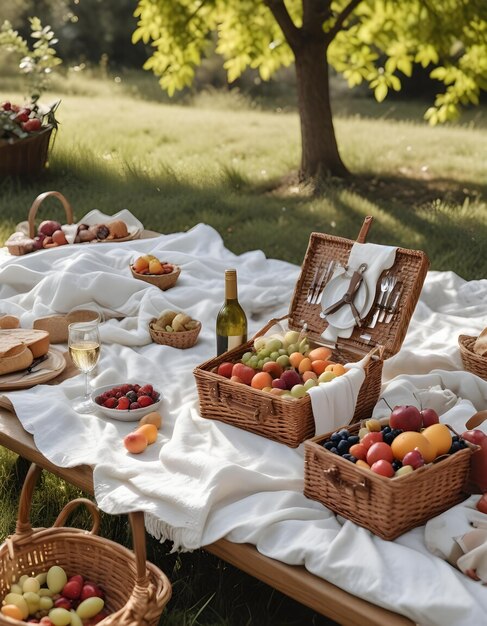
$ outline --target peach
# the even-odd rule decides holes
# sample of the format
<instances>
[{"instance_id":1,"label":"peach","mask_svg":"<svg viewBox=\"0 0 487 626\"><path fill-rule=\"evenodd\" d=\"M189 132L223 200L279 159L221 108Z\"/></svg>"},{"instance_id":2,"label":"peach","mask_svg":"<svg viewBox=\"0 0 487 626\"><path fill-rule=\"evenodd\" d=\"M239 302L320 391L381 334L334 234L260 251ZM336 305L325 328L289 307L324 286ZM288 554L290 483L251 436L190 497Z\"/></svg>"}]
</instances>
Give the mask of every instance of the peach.
<instances>
[{"instance_id":1,"label":"peach","mask_svg":"<svg viewBox=\"0 0 487 626\"><path fill-rule=\"evenodd\" d=\"M139 273L143 271L144 270L148 270L149 266L149 261L145 258L141 256L142 257L139 257L134 261L133 266L134 271Z\"/></svg>"},{"instance_id":2,"label":"peach","mask_svg":"<svg viewBox=\"0 0 487 626\"><path fill-rule=\"evenodd\" d=\"M272 388L270 392L271 393L274 395L283 395L285 392L285 390L277 388Z\"/></svg>"},{"instance_id":3,"label":"peach","mask_svg":"<svg viewBox=\"0 0 487 626\"><path fill-rule=\"evenodd\" d=\"M149 273L158 275L164 273L164 270L162 265L159 260L155 259L154 259L149 262Z\"/></svg>"},{"instance_id":4,"label":"peach","mask_svg":"<svg viewBox=\"0 0 487 626\"><path fill-rule=\"evenodd\" d=\"M307 356L313 361L318 360L322 360L327 361L332 354L332 350L324 346L320 346L311 350Z\"/></svg>"},{"instance_id":5,"label":"peach","mask_svg":"<svg viewBox=\"0 0 487 626\"><path fill-rule=\"evenodd\" d=\"M236 376L240 378L243 383L250 385L253 377L255 373L254 369L242 363L235 363L232 369L232 376Z\"/></svg>"},{"instance_id":6,"label":"peach","mask_svg":"<svg viewBox=\"0 0 487 626\"><path fill-rule=\"evenodd\" d=\"M270 373L262 371L255 374L254 375L251 381L251 386L256 389L262 389L265 387L271 387L272 383L272 377Z\"/></svg>"},{"instance_id":7,"label":"peach","mask_svg":"<svg viewBox=\"0 0 487 626\"><path fill-rule=\"evenodd\" d=\"M141 433L146 437L148 445L155 442L157 438L158 428L153 424L147 423L138 427L135 432Z\"/></svg>"},{"instance_id":8,"label":"peach","mask_svg":"<svg viewBox=\"0 0 487 626\"><path fill-rule=\"evenodd\" d=\"M325 369L325 371L330 371L333 373L337 376L344 375L347 371L343 365L335 363L328 365Z\"/></svg>"},{"instance_id":9,"label":"peach","mask_svg":"<svg viewBox=\"0 0 487 626\"><path fill-rule=\"evenodd\" d=\"M125 447L130 453L137 454L143 452L147 448L148 442L146 436L142 432L134 431L125 436L123 442Z\"/></svg>"},{"instance_id":10,"label":"peach","mask_svg":"<svg viewBox=\"0 0 487 626\"><path fill-rule=\"evenodd\" d=\"M162 422L162 418L159 412L154 411L147 414L143 417L141 418L139 422L139 426L142 426L146 424L151 424L155 425L158 430L161 426Z\"/></svg>"},{"instance_id":11,"label":"peach","mask_svg":"<svg viewBox=\"0 0 487 626\"><path fill-rule=\"evenodd\" d=\"M323 373L328 365L332 364L330 361L326 360L317 359L311 362L311 367L312 371L318 375L318 376Z\"/></svg>"},{"instance_id":12,"label":"peach","mask_svg":"<svg viewBox=\"0 0 487 626\"><path fill-rule=\"evenodd\" d=\"M230 379L233 382L244 384L243 380L239 377L235 375L232 375Z\"/></svg>"},{"instance_id":13,"label":"peach","mask_svg":"<svg viewBox=\"0 0 487 626\"><path fill-rule=\"evenodd\" d=\"M306 381L311 379L313 380L317 380L317 375L315 372L311 371L307 371L302 374L303 382L307 382Z\"/></svg>"}]
</instances>

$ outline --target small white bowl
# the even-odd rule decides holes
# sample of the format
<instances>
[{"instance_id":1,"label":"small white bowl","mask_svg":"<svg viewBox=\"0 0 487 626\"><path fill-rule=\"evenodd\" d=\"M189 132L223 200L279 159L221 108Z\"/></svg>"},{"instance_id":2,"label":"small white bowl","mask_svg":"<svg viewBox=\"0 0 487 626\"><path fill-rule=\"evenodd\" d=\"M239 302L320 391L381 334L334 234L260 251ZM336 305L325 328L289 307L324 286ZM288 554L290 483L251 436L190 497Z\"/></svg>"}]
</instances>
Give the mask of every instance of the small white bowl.
<instances>
[{"instance_id":1,"label":"small white bowl","mask_svg":"<svg viewBox=\"0 0 487 626\"><path fill-rule=\"evenodd\" d=\"M96 403L95 398L105 392L115 387L125 384L139 384L141 387L148 383L137 381L136 382L122 383L114 383L97 388L91 394L91 399L97 410L98 410L106 416L119 421L137 421L147 414L153 411L157 411L164 398L161 393L159 400L148 406L137 409L130 410L121 410L108 408Z\"/></svg>"}]
</instances>

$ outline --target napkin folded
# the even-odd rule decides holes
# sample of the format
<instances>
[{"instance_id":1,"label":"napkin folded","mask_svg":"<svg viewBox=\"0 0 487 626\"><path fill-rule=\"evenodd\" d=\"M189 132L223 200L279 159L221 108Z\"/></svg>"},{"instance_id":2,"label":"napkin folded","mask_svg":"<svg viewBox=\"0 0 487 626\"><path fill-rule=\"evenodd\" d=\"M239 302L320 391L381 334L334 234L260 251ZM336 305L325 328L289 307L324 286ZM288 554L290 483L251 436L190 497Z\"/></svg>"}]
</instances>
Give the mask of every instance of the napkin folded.
<instances>
[{"instance_id":1,"label":"napkin folded","mask_svg":"<svg viewBox=\"0 0 487 626\"><path fill-rule=\"evenodd\" d=\"M382 272L392 267L395 261L397 247L394 247L368 243L364 244L355 242L352 247L347 263L350 272L357 270L361 264L366 263L367 269L363 275L363 281L359 288L363 290L365 284L367 291L367 297L364 306L359 312L360 316L363 318L368 314L374 303L377 285L380 276ZM349 338L352 334L355 324L345 329L338 329L330 323L323 333L322 338L326 341L335 343L338 337ZM339 268L336 273L341 273L343 269ZM332 305L332 302L327 302L326 306ZM347 304L343 306L351 306Z\"/></svg>"},{"instance_id":2,"label":"napkin folded","mask_svg":"<svg viewBox=\"0 0 487 626\"><path fill-rule=\"evenodd\" d=\"M365 378L365 367L368 357L358 362L346 364L347 373L336 378L331 381L310 388L308 392L310 396L315 425L315 431L317 435L332 431L341 426L349 424L353 417L359 391Z\"/></svg>"}]
</instances>

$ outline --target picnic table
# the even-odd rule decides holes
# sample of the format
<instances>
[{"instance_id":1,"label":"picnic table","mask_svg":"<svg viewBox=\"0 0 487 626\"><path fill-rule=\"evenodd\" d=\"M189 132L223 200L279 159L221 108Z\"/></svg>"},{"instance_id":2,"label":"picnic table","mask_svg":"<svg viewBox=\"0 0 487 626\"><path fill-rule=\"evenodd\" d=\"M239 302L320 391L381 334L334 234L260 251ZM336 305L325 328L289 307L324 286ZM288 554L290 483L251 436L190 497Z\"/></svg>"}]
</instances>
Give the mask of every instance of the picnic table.
<instances>
[{"instance_id":1,"label":"picnic table","mask_svg":"<svg viewBox=\"0 0 487 626\"><path fill-rule=\"evenodd\" d=\"M472 616L486 615L482 589L423 548L420 528L396 542L384 542L351 523L337 520L325 507L302 496L302 452L199 416L192 368L214 353L214 318L223 298L223 268L237 266L240 279L240 299L249 316L251 335L269 318L283 315L287 310L299 268L280 261L266 259L259 250L236 257L226 249L217 233L203 224L188 232L104 247L88 245L76 251L56 249L34 254L31 259L7 260L0 268L5 312L21 311L25 327L39 314L80 305L88 293L103 307L123 314L124 320L110 320L102 327L102 357L95 385L120 382L136 376L160 386L167 399L163 409L165 422L157 449L143 459L127 459L120 438L132 427L97 418L79 419L70 409L69 400L82 389L81 376L70 377L69 367L55 385L43 385L26 392L9 393L0 410L0 444L94 495L103 511L115 514L145 509L147 530L158 539L171 539L182 549L204 548L326 616L344 624L405 624L423 621L426 625L451 613L454 624L473 624L463 617L465 607L473 608ZM455 341L457 333L480 331L485 309L485 281L472 286L449 273L431 273L419 314L402 351L384 367L385 381L401 373L421 376L436 368L461 369ZM178 351L150 343L147 330L148 320L167 306L190 310L193 317L203 322L203 329L195 349ZM163 293L130 277L127 264L136 251L166 255L183 268L177 287ZM279 531L298 520L277 518L285 509L302 513L303 554L283 554ZM187 493L197 501L195 509L174 507L179 480L192 485ZM404 579L412 594L397 596L398 572L389 568L392 560L404 558ZM444 587L431 601L425 581L436 575ZM166 490L157 501L151 496L151 475ZM306 531L318 532L325 525L322 542L314 535L315 543L303 541ZM355 567L351 565L350 553L357 544L362 551ZM218 491L227 471L234 472L224 494ZM378 575L388 591L384 595L370 582ZM52 425L64 430L62 451ZM421 564L418 573L408 567L416 557ZM211 478L209 490L201 489L201 478ZM381 568L366 566L372 554ZM427 614L430 605L439 611L440 618ZM268 519L258 508L266 504L270 510ZM247 459L247 466L234 467L240 457ZM271 536L265 536L265 522L272 528ZM455 292L456 308L452 310L451 292ZM141 499L130 500L135 488ZM8 400L16 406L11 412Z\"/></svg>"}]
</instances>

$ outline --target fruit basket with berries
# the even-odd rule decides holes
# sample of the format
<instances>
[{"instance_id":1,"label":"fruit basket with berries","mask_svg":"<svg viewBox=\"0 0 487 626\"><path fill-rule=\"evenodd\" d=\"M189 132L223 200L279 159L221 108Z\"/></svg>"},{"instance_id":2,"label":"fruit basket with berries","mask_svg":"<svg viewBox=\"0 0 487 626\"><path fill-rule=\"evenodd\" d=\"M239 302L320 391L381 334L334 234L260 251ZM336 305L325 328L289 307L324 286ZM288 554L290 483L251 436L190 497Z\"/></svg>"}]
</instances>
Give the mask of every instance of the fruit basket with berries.
<instances>
[{"instance_id":1,"label":"fruit basket with berries","mask_svg":"<svg viewBox=\"0 0 487 626\"><path fill-rule=\"evenodd\" d=\"M321 233L312 233L290 305L289 313L285 318L291 338L281 337L277 347L262 345L278 320L270 320L251 340L236 348L203 363L194 370L198 390L201 416L219 420L291 446L296 447L315 434L315 424L310 397L302 387L313 384L306 379L324 377L318 382L326 382L331 374L336 374L346 364L360 361L375 348L378 354L365 365L366 376L359 392L352 420L357 421L369 417L380 394L383 360L395 354L401 347L428 268L428 260L423 252L398 248L393 269L396 276L400 278L401 294L398 307L390 322L379 324L372 330L365 331L362 325L354 327L349 338L339 338L334 345L325 345L322 335L329 323L322 316L322 308L316 287L316 278L324 275L331 264L346 266L354 241ZM313 365L309 352L318 347L328 348L328 357L315 359L320 362ZM369 216L364 222L357 239L357 243L364 243L372 220ZM268 383L261 386L253 382L252 371ZM277 383L274 379L281 378L280 369L294 371L283 375L290 380ZM290 394L279 394L274 388L282 384L281 391L295 391ZM244 364L243 376L232 371L231 365L237 366L241 373ZM291 358L290 350L300 355ZM269 359L278 365L264 364ZM376 302L381 290L378 284ZM270 377L260 375L267 370ZM336 371L324 371L328 366Z\"/></svg>"},{"instance_id":2,"label":"fruit basket with berries","mask_svg":"<svg viewBox=\"0 0 487 626\"><path fill-rule=\"evenodd\" d=\"M32 176L40 174L46 166L50 141L53 132L57 127L57 122L55 118L55 112L58 106L59 102L46 109L42 109L35 100L23 106L19 106L10 102L5 102L0 105L0 176Z\"/></svg>"},{"instance_id":3,"label":"fruit basket with berries","mask_svg":"<svg viewBox=\"0 0 487 626\"><path fill-rule=\"evenodd\" d=\"M162 261L153 255L143 255L136 258L130 265L130 269L133 277L140 280L144 281L156 286L162 290L167 290L175 285L181 272L181 268L173 263Z\"/></svg>"},{"instance_id":4,"label":"fruit basket with berries","mask_svg":"<svg viewBox=\"0 0 487 626\"><path fill-rule=\"evenodd\" d=\"M7 538L0 548L0 593L3 603L0 613L0 626L9 626L17 621L38 620L42 623L84 625L99 623L103 626L157 626L161 614L171 595L171 585L165 574L146 559L145 531L142 513L130 513L129 517L132 533L133 551L97 535L100 524L100 514L93 501L83 498L73 500L66 505L51 528L31 528L29 517L33 491L42 469L33 464L27 474L21 495L15 533ZM87 506L93 521L91 532L63 526L71 511L80 504Z\"/></svg>"},{"instance_id":5,"label":"fruit basket with berries","mask_svg":"<svg viewBox=\"0 0 487 626\"><path fill-rule=\"evenodd\" d=\"M460 436L447 425L439 422L438 414L431 409L420 410L413 406L398 406L393 409L389 418L369 419L313 438L305 442L305 496L320 502L338 514L366 528L386 540L392 540L467 498L471 455L478 450L466 433Z\"/></svg>"}]
</instances>

